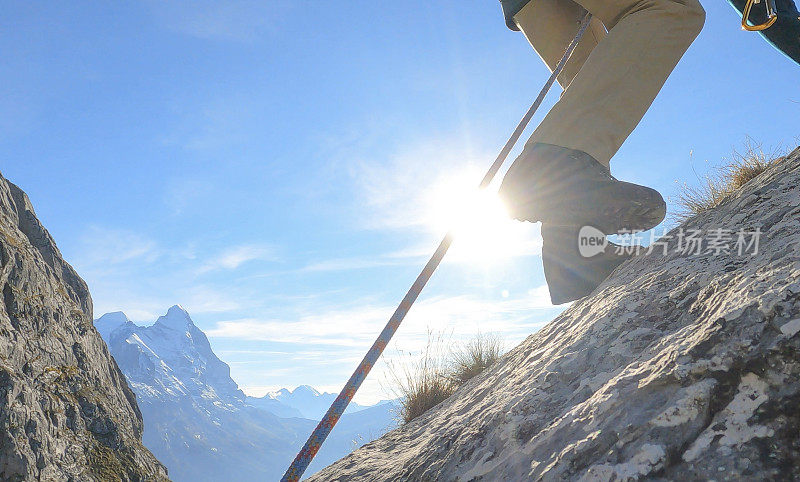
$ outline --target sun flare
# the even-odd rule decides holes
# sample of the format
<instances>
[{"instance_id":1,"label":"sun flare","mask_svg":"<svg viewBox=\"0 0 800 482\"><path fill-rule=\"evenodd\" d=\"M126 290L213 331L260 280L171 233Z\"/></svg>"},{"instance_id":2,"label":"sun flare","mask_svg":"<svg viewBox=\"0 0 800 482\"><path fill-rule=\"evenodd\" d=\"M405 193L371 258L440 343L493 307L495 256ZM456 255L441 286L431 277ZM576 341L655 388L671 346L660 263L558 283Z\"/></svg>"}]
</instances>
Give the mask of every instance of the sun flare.
<instances>
[{"instance_id":1,"label":"sun flare","mask_svg":"<svg viewBox=\"0 0 800 482\"><path fill-rule=\"evenodd\" d=\"M461 262L481 264L495 264L523 254L534 254L535 246L529 229L509 217L505 205L495 191L486 189L480 190L472 184L476 176L470 173L441 182L430 192L430 204L431 208L429 223L436 231L450 231L456 236L451 249L450 259Z\"/></svg>"}]
</instances>

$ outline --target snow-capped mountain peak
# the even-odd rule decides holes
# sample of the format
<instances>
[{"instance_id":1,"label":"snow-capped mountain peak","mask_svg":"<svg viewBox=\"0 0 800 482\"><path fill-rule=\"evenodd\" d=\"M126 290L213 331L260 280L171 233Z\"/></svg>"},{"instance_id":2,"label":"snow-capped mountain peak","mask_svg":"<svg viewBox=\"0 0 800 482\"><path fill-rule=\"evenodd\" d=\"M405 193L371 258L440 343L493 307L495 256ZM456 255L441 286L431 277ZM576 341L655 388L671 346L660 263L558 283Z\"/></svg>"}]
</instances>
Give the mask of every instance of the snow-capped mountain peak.
<instances>
[{"instance_id":1,"label":"snow-capped mountain peak","mask_svg":"<svg viewBox=\"0 0 800 482\"><path fill-rule=\"evenodd\" d=\"M169 308L166 314L158 318L155 324L163 327L185 332L189 327L195 327L187 311L180 305L176 304Z\"/></svg>"},{"instance_id":2,"label":"snow-capped mountain peak","mask_svg":"<svg viewBox=\"0 0 800 482\"><path fill-rule=\"evenodd\" d=\"M285 398L291 394L291 391L285 388L281 388L281 389L272 392L268 392L266 396L273 399Z\"/></svg>"},{"instance_id":3,"label":"snow-capped mountain peak","mask_svg":"<svg viewBox=\"0 0 800 482\"><path fill-rule=\"evenodd\" d=\"M186 310L179 305L174 305L151 326L139 326L129 321L122 313L105 315L95 322L99 332L109 346L110 351L125 374L134 390L141 386L148 387L147 395L140 395L140 400L150 397L157 398L191 397L197 402L226 405L243 403L244 395L230 376L230 367L216 357L204 333L195 326Z\"/></svg>"},{"instance_id":4,"label":"snow-capped mountain peak","mask_svg":"<svg viewBox=\"0 0 800 482\"><path fill-rule=\"evenodd\" d=\"M310 419L319 420L329 408L331 404L336 398L337 394L326 392L321 392L309 385L301 385L292 390L282 388L276 391L269 393L260 399L248 397L254 403L266 404L265 399L270 399L278 402L297 411L305 417ZM353 413L366 408L356 403L351 403L348 407L346 413Z\"/></svg>"},{"instance_id":5,"label":"snow-capped mountain peak","mask_svg":"<svg viewBox=\"0 0 800 482\"><path fill-rule=\"evenodd\" d=\"M296 396L309 396L316 397L320 395L321 393L312 387L308 385L299 385L292 393Z\"/></svg>"},{"instance_id":6,"label":"snow-capped mountain peak","mask_svg":"<svg viewBox=\"0 0 800 482\"><path fill-rule=\"evenodd\" d=\"M311 386L309 385L299 385L293 391L286 388L282 388L276 391L268 392L267 396L271 398L280 400L297 399L297 398L304 399L309 399L318 397L323 394Z\"/></svg>"},{"instance_id":7,"label":"snow-capped mountain peak","mask_svg":"<svg viewBox=\"0 0 800 482\"><path fill-rule=\"evenodd\" d=\"M119 311L105 314L95 321L95 326L102 338L107 340L111 332L122 326L123 326L131 322L123 312Z\"/></svg>"},{"instance_id":8,"label":"snow-capped mountain peak","mask_svg":"<svg viewBox=\"0 0 800 482\"><path fill-rule=\"evenodd\" d=\"M108 313L94 322L134 392L144 420L143 442L169 469L171 478L176 481L257 480L275 480L285 471L285 464L295 453L332 401L333 394L319 392L308 385L297 387L292 391L284 389L261 398L246 397L231 377L229 366L215 355L206 335L192 321L188 313L179 305L174 305L151 326L138 326L121 313ZM391 426L391 416L387 407L376 407L369 411L345 415L312 467L312 471L330 463L352 450L354 440L372 440ZM285 404L274 397L296 402L298 408Z\"/></svg>"}]
</instances>

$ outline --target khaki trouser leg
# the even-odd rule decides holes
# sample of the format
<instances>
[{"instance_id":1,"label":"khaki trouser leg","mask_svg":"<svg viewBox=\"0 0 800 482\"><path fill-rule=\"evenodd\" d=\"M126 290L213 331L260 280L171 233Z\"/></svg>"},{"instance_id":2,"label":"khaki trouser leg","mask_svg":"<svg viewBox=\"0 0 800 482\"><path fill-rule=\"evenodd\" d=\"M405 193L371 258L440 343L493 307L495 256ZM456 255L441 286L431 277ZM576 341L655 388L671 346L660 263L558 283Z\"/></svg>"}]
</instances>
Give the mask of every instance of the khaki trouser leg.
<instances>
[{"instance_id":1,"label":"khaki trouser leg","mask_svg":"<svg viewBox=\"0 0 800 482\"><path fill-rule=\"evenodd\" d=\"M532 0L513 18L539 54L551 68L555 66L569 42L577 32L580 13L579 5L593 13L593 23L564 72L559 78L559 84L569 86L527 142L526 147L537 141L587 152L605 166L639 122L679 60L702 28L705 12L697 0L571 0ZM609 31L604 37L602 25Z\"/></svg>"},{"instance_id":2,"label":"khaki trouser leg","mask_svg":"<svg viewBox=\"0 0 800 482\"><path fill-rule=\"evenodd\" d=\"M566 48L575 36L586 10L572 0L532 0L513 18L531 45L550 69L554 70L563 55ZM605 28L600 20L593 18L586 32L559 76L557 81L565 90L581 68L591 52L606 33Z\"/></svg>"}]
</instances>

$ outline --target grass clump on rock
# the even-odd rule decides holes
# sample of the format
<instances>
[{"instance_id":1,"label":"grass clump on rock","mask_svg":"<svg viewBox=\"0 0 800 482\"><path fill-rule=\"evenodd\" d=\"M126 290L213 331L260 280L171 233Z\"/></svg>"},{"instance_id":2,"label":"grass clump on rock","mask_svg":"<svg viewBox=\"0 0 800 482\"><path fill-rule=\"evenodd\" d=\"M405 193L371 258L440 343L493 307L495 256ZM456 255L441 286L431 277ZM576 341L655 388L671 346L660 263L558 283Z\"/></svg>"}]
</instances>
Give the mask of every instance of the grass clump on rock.
<instances>
[{"instance_id":1,"label":"grass clump on rock","mask_svg":"<svg viewBox=\"0 0 800 482\"><path fill-rule=\"evenodd\" d=\"M499 359L502 355L503 347L501 340L497 335L487 335L479 334L460 348L452 352L450 362L448 377L453 383L459 386L465 383L476 376Z\"/></svg>"},{"instance_id":2,"label":"grass clump on rock","mask_svg":"<svg viewBox=\"0 0 800 482\"><path fill-rule=\"evenodd\" d=\"M443 335L429 333L427 343L420 356L400 366L390 362L390 377L395 389L395 393L400 402L399 417L403 423L408 423L450 397L459 387L480 373L500 358L502 351L502 344L498 336L492 335L478 335L463 345L447 350Z\"/></svg>"},{"instance_id":3,"label":"grass clump on rock","mask_svg":"<svg viewBox=\"0 0 800 482\"><path fill-rule=\"evenodd\" d=\"M684 184L678 196L679 211L676 216L680 222L717 207L748 182L763 172L781 157L775 153L767 154L760 147L748 142L743 153L734 151L728 163L712 169L709 173L699 176L701 183L696 187Z\"/></svg>"}]
</instances>

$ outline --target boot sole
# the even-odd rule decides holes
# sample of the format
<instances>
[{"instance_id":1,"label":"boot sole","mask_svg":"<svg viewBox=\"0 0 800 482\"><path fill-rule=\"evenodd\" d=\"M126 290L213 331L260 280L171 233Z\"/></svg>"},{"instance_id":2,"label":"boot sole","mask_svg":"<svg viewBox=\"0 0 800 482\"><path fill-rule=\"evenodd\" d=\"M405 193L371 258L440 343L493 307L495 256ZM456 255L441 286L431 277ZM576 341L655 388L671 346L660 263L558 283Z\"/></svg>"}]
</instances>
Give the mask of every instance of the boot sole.
<instances>
[{"instance_id":1,"label":"boot sole","mask_svg":"<svg viewBox=\"0 0 800 482\"><path fill-rule=\"evenodd\" d=\"M532 222L541 222L557 226L594 226L605 234L641 231L651 229L661 223L666 215L666 205L662 199L653 203L652 199L645 201L628 199L615 202L609 204L605 199L603 203L592 200L585 200L578 205L570 203L557 207L548 208L546 214L516 217L516 219ZM522 210L530 213L534 210ZM600 210L596 206L603 206Z\"/></svg>"}]
</instances>

